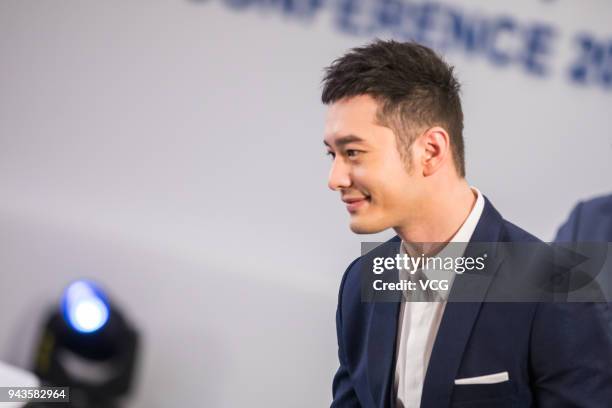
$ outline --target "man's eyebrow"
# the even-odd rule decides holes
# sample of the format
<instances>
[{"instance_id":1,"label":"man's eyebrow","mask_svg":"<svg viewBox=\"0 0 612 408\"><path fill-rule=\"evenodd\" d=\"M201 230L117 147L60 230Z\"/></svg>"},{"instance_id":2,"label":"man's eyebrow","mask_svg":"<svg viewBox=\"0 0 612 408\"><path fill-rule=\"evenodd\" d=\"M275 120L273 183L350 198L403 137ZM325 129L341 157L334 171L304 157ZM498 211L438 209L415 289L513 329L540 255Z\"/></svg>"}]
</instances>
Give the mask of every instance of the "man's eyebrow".
<instances>
[{"instance_id":1,"label":"man's eyebrow","mask_svg":"<svg viewBox=\"0 0 612 408\"><path fill-rule=\"evenodd\" d=\"M363 142L365 141L361 138L355 135L346 135L348 136L343 136L339 138L335 141L336 146L341 147L342 147L350 143L359 142ZM324 145L328 146L326 147L331 147L327 141L323 141Z\"/></svg>"}]
</instances>

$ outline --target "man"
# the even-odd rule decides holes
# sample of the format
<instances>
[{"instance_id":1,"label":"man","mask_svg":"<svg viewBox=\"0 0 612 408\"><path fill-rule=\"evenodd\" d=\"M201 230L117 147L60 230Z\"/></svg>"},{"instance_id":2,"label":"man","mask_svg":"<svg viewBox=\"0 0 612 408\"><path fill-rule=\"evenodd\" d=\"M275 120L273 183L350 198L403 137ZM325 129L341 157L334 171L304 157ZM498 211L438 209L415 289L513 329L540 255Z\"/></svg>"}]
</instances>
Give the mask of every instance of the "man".
<instances>
[{"instance_id":1,"label":"man","mask_svg":"<svg viewBox=\"0 0 612 408\"><path fill-rule=\"evenodd\" d=\"M579 202L572 210L567 221L559 228L555 241L560 242L585 241L595 241L612 242L612 195L608 195L591 199L583 202Z\"/></svg>"},{"instance_id":2,"label":"man","mask_svg":"<svg viewBox=\"0 0 612 408\"><path fill-rule=\"evenodd\" d=\"M596 242L608 243L612 242L612 195L607 195L579 202L572 210L568 218L558 231L555 240L558 243L576 243L582 249L591 249L591 252L604 251L608 252L610 248L597 248ZM606 259L600 269L596 271L595 280L602 289L608 300L612 300L612 260Z\"/></svg>"},{"instance_id":3,"label":"man","mask_svg":"<svg viewBox=\"0 0 612 408\"><path fill-rule=\"evenodd\" d=\"M432 302L409 302L404 295L399 301L362 302L362 279L360 275L367 257L361 256L349 265L340 285L336 318L339 366L333 381L333 407L554 407L610 407L612 399L612 339L603 321L609 318L609 311L598 304L451 302L443 296ZM398 235L388 243L400 245L403 252L433 254L444 249L444 243L537 242L535 238L502 218L489 201L465 180L463 120L458 83L451 68L428 48L415 44L379 40L367 46L356 48L337 60L326 70L322 99L329 107L326 120L324 142L332 159L328 186L339 193L349 212L351 231L360 234L376 233L392 227ZM490 281L487 277L480 289L485 294ZM453 285L451 296L462 280L462 276Z\"/></svg>"}]
</instances>

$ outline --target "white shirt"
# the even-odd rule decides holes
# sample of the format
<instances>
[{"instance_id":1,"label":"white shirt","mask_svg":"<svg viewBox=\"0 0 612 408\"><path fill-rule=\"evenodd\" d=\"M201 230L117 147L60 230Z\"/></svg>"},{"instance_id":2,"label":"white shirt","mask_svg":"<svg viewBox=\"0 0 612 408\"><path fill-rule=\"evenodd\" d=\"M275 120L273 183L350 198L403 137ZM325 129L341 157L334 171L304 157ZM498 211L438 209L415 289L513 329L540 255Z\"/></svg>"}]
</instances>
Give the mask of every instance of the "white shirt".
<instances>
[{"instance_id":1,"label":"white shirt","mask_svg":"<svg viewBox=\"0 0 612 408\"><path fill-rule=\"evenodd\" d=\"M420 405L424 381L433 346L446 305L446 301L455 273L454 271L433 271L427 270L416 272L425 274L429 279L449 279L449 290L442 292L429 291L425 293L418 291L405 291L401 303L398 324L397 347L397 357L395 369L394 389L397 408L418 408ZM450 241L452 243L465 243L445 247L435 256L444 258L448 256L455 257L462 256L468 243L472 236L484 208L484 198L478 189L471 187L477 197L476 202L466 220ZM400 278L404 279L409 278L404 270L400 270ZM417 301L423 296L427 299L438 298L438 301ZM404 249L404 242L402 242L401 251L403 257Z\"/></svg>"}]
</instances>

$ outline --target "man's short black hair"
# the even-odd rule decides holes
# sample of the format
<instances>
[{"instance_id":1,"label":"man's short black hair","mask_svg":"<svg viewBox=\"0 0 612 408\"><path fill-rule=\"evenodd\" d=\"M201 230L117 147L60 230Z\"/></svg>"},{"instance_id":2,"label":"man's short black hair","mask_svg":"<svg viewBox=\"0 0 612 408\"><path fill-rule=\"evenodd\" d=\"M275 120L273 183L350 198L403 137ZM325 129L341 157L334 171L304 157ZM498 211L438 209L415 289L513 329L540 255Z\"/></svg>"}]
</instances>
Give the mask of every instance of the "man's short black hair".
<instances>
[{"instance_id":1,"label":"man's short black hair","mask_svg":"<svg viewBox=\"0 0 612 408\"><path fill-rule=\"evenodd\" d=\"M453 67L449 65L431 49L413 42L404 42L376 40L368 45L351 49L348 53L334 61L325 71L323 82L322 102L328 105L344 98L365 94L372 96L381 105L377 114L377 119L380 124L391 128L397 134L401 156L409 162L410 147L417 136L416 132L424 127L441 126L448 132L454 161L459 175L465 177L465 166L463 134L463 116L460 98L460 85L453 73Z\"/></svg>"}]
</instances>

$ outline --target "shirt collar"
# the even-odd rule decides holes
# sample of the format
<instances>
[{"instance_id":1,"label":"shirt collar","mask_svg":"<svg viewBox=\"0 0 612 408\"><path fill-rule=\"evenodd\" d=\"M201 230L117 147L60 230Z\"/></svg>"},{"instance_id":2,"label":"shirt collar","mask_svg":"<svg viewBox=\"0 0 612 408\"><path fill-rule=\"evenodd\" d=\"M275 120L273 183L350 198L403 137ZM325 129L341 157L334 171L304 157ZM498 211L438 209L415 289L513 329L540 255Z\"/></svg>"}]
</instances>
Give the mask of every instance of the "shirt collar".
<instances>
[{"instance_id":1,"label":"shirt collar","mask_svg":"<svg viewBox=\"0 0 612 408\"><path fill-rule=\"evenodd\" d=\"M450 239L449 243L453 243L453 245L447 245L435 256L442 258L450 257L455 258L463 256L466 248L475 230L484 209L485 202L484 197L477 188L472 186L471 189L477 197L474 205L467 218L454 236ZM449 281L448 290L443 290L435 291L440 298L446 300L450 292L450 288L455 276L455 271L439 270L422 270L419 272L424 273L427 279L445 279ZM404 241L402 240L400 248L400 255L402 256L406 253L404 247ZM409 292L404 294L410 296Z\"/></svg>"},{"instance_id":2,"label":"shirt collar","mask_svg":"<svg viewBox=\"0 0 612 408\"><path fill-rule=\"evenodd\" d=\"M460 228L450 241L451 242L458 242L465 243L469 242L475 230L479 220L482 214L485 204L484 197L478 189L474 187L471 187L472 191L476 194L477 197L476 202L467 218Z\"/></svg>"}]
</instances>

